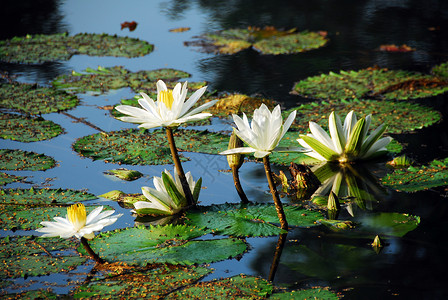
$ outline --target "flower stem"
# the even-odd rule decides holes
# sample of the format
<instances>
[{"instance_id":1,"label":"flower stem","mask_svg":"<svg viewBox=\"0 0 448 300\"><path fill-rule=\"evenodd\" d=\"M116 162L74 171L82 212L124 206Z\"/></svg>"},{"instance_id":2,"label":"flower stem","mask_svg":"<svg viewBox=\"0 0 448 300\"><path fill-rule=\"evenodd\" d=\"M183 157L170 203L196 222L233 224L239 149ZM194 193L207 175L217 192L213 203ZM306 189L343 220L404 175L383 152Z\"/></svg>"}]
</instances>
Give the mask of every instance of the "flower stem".
<instances>
[{"instance_id":1,"label":"flower stem","mask_svg":"<svg viewBox=\"0 0 448 300\"><path fill-rule=\"evenodd\" d=\"M250 202L249 201L242 187L240 182L238 168L236 168L232 167L233 180L234 180L235 187L241 200L241 202L246 204Z\"/></svg>"},{"instance_id":2,"label":"flower stem","mask_svg":"<svg viewBox=\"0 0 448 300\"><path fill-rule=\"evenodd\" d=\"M81 242L87 252L91 257L93 259L98 263L100 264L104 264L106 262L96 254L92 249L88 243L87 239L83 237L81 237Z\"/></svg>"},{"instance_id":3,"label":"flower stem","mask_svg":"<svg viewBox=\"0 0 448 300\"><path fill-rule=\"evenodd\" d=\"M177 150L174 139L173 134L172 128L168 127L166 127L166 132L171 152L177 173L181 182L182 186L187 202L188 206L195 206L195 202L193 198L192 193L189 186L179 158Z\"/></svg>"},{"instance_id":4,"label":"flower stem","mask_svg":"<svg viewBox=\"0 0 448 300\"><path fill-rule=\"evenodd\" d=\"M269 156L265 156L264 158L263 156L263 161L265 168L266 175L269 185L270 189L279 219L281 225L281 229L288 230L288 225L285 214L283 208L282 202L281 202L274 182L270 165Z\"/></svg>"},{"instance_id":5,"label":"flower stem","mask_svg":"<svg viewBox=\"0 0 448 300\"><path fill-rule=\"evenodd\" d=\"M286 241L287 233L283 233L285 234L280 234L279 237L274 255L273 261L270 268L268 280L272 282L274 279L280 260L281 255Z\"/></svg>"}]
</instances>

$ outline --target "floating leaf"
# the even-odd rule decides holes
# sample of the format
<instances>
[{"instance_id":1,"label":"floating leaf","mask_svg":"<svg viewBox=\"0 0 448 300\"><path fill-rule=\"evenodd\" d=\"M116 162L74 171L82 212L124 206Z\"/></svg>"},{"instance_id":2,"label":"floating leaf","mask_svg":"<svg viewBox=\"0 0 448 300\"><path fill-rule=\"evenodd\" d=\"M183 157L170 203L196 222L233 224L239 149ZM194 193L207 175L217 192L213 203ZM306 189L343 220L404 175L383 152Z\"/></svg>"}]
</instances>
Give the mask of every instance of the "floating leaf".
<instances>
[{"instance_id":1,"label":"floating leaf","mask_svg":"<svg viewBox=\"0 0 448 300\"><path fill-rule=\"evenodd\" d=\"M48 290L44 290L40 289L42 290L35 290L18 293L13 294L9 294L3 295L4 299L34 299L38 300L43 299L49 300L47 299L59 299L60 297L59 295L52 292Z\"/></svg>"},{"instance_id":2,"label":"floating leaf","mask_svg":"<svg viewBox=\"0 0 448 300\"><path fill-rule=\"evenodd\" d=\"M445 80L447 80L448 78L448 62L446 62L432 68L431 73L432 73L436 76Z\"/></svg>"},{"instance_id":3,"label":"floating leaf","mask_svg":"<svg viewBox=\"0 0 448 300\"><path fill-rule=\"evenodd\" d=\"M297 290L289 292L279 293L275 293L270 296L269 299L281 300L300 299L306 300L307 299L319 299L332 300L336 300L340 299L336 294L330 291L326 288L320 288L316 287L318 288L314 288L302 290Z\"/></svg>"},{"instance_id":4,"label":"floating leaf","mask_svg":"<svg viewBox=\"0 0 448 300\"><path fill-rule=\"evenodd\" d=\"M15 63L24 63L33 64L61 60L67 60L76 54L84 54L92 56L107 56L134 57L143 56L153 51L153 45L135 38L113 36L105 34L92 34L82 33L70 36L66 33L60 33L49 35L28 35L24 37L15 37L9 40L0 41L0 60Z\"/></svg>"},{"instance_id":5,"label":"floating leaf","mask_svg":"<svg viewBox=\"0 0 448 300\"><path fill-rule=\"evenodd\" d=\"M308 127L309 120L317 123L324 129L328 129L328 118L329 112L334 111L339 115L347 115L352 109L361 117L372 114L372 120L371 127L375 128L382 124L387 124L386 134L393 134L407 132L429 126L441 120L441 114L437 111L431 108L414 103L404 102L361 100L356 99L349 101L336 101L332 100L328 101L316 102L307 103L284 112L284 116L288 115L292 110L297 110L296 122L290 128L305 133Z\"/></svg>"},{"instance_id":6,"label":"floating leaf","mask_svg":"<svg viewBox=\"0 0 448 300\"><path fill-rule=\"evenodd\" d=\"M146 132L135 130L128 130L105 133L100 133L83 137L77 140L73 146L74 150L82 155L97 160L101 159L107 162L118 163L123 163L133 165L139 164L144 165L171 164L172 160L171 154L166 137L166 131L162 129L150 132ZM228 136L222 134L205 131L187 130L175 130L174 135L176 145L181 151L212 153L216 154L227 149L228 140ZM180 156L181 160L185 161L186 157Z\"/></svg>"},{"instance_id":7,"label":"floating leaf","mask_svg":"<svg viewBox=\"0 0 448 300\"><path fill-rule=\"evenodd\" d=\"M396 213L388 213L385 212L381 213L369 214L362 217L360 230L367 231L373 233L373 237L378 234L385 235L400 237L413 230L420 224L420 217L406 214Z\"/></svg>"},{"instance_id":8,"label":"floating leaf","mask_svg":"<svg viewBox=\"0 0 448 300\"><path fill-rule=\"evenodd\" d=\"M398 46L394 44L386 44L384 45L380 45L379 49L380 51L389 52L411 52L417 50L405 44Z\"/></svg>"},{"instance_id":9,"label":"floating leaf","mask_svg":"<svg viewBox=\"0 0 448 300\"><path fill-rule=\"evenodd\" d=\"M49 169L54 167L56 163L54 159L50 157L43 154L37 154L37 153L20 150L4 149L0 149L0 169L7 170L22 170L37 171Z\"/></svg>"},{"instance_id":10,"label":"floating leaf","mask_svg":"<svg viewBox=\"0 0 448 300\"><path fill-rule=\"evenodd\" d=\"M50 139L57 136L63 132L62 127L51 121L45 120L42 118L36 118L28 117L12 114L0 114L0 138L13 140L21 142L32 142Z\"/></svg>"},{"instance_id":11,"label":"floating leaf","mask_svg":"<svg viewBox=\"0 0 448 300\"><path fill-rule=\"evenodd\" d=\"M110 174L115 176L120 179L128 181L132 181L137 179L143 176L144 175L140 172L135 170L129 170L124 168L121 168L117 169L109 170L105 173L108 174Z\"/></svg>"},{"instance_id":12,"label":"floating leaf","mask_svg":"<svg viewBox=\"0 0 448 300\"><path fill-rule=\"evenodd\" d=\"M369 68L358 71L340 71L340 73L331 72L317 76L309 77L296 83L293 88L293 93L306 97L321 99L329 99L334 100L364 98L381 98L397 100L404 100L429 97L444 93L448 90L448 82L439 79L430 75L399 70L394 70Z\"/></svg>"},{"instance_id":13,"label":"floating leaf","mask_svg":"<svg viewBox=\"0 0 448 300\"><path fill-rule=\"evenodd\" d=\"M278 224L279 222L275 206L267 204L223 204L203 208L197 212L193 212L189 211L186 216L188 220L186 222L189 224L201 227L205 227L213 231L214 234L236 236L240 237L249 236L269 236L284 233L282 229L272 224L273 223ZM284 209L289 225L303 227L308 227L317 226L317 220L324 218L321 213L304 209L296 206L285 206Z\"/></svg>"},{"instance_id":14,"label":"floating leaf","mask_svg":"<svg viewBox=\"0 0 448 300\"><path fill-rule=\"evenodd\" d=\"M51 88L39 86L35 84L13 82L8 84L0 84L0 107L10 108L19 110L28 114L37 115L61 111L70 109L78 105L79 101L76 96L71 95L63 91L59 91Z\"/></svg>"},{"instance_id":15,"label":"floating leaf","mask_svg":"<svg viewBox=\"0 0 448 300\"><path fill-rule=\"evenodd\" d=\"M66 256L66 251L61 252L60 250L66 250L70 248L73 242L69 240L65 240L57 238L39 238L35 239L33 236L13 237L0 238L0 262L2 266L0 269L0 278L12 278L30 276L37 276L69 270L85 262L86 259L78 256ZM52 257L47 254L52 252Z\"/></svg>"},{"instance_id":16,"label":"floating leaf","mask_svg":"<svg viewBox=\"0 0 448 300\"><path fill-rule=\"evenodd\" d=\"M443 160L433 160L428 166L416 167L412 166L406 169L400 169L394 170L394 172L385 176L382 180L383 184L389 186L394 189L399 191L412 192L429 189L434 187L443 186L448 184L448 157Z\"/></svg>"},{"instance_id":17,"label":"floating leaf","mask_svg":"<svg viewBox=\"0 0 448 300\"><path fill-rule=\"evenodd\" d=\"M233 277L224 279L198 283L193 286L189 286L174 293L169 295L168 299L201 299L205 297L208 299L261 299L272 293L273 287L271 283L264 279L252 276L238 275Z\"/></svg>"},{"instance_id":18,"label":"floating leaf","mask_svg":"<svg viewBox=\"0 0 448 300\"><path fill-rule=\"evenodd\" d=\"M176 81L181 78L186 78L191 76L190 74L179 70L165 68L156 70L132 72L120 66L110 67L102 67L100 66L96 69L87 68L83 73L73 72L69 75L62 75L56 78L52 83L54 87L73 93L81 93L92 92L98 94L104 93L110 90L128 87L137 92L152 91L156 89L156 82L159 78L165 81Z\"/></svg>"},{"instance_id":19,"label":"floating leaf","mask_svg":"<svg viewBox=\"0 0 448 300\"><path fill-rule=\"evenodd\" d=\"M307 32L309 31L298 32L294 29L286 31L276 29L268 26L264 28L250 27L246 29L229 29L205 34L199 37L199 41L187 42L186 45L199 46L206 52L212 52L224 54L234 54L251 46L262 54L290 54L302 52L322 47L328 42L325 36L324 32Z\"/></svg>"},{"instance_id":20,"label":"floating leaf","mask_svg":"<svg viewBox=\"0 0 448 300\"><path fill-rule=\"evenodd\" d=\"M207 231L194 227L182 225L167 225L163 226L157 226L130 228L104 233L92 240L90 244L93 250L101 257L107 260L114 261L121 261L130 264L135 264L143 266L149 263L164 263L188 265L214 262L234 257L243 253L247 247L243 241L234 239L199 240L189 241L192 239L204 235ZM82 247L78 249L81 253L85 253Z\"/></svg>"},{"instance_id":21,"label":"floating leaf","mask_svg":"<svg viewBox=\"0 0 448 300\"><path fill-rule=\"evenodd\" d=\"M121 30L125 29L123 28L128 28L130 32L131 31L134 31L136 28L138 23L134 21L128 22L127 21L122 23L121 24Z\"/></svg>"},{"instance_id":22,"label":"floating leaf","mask_svg":"<svg viewBox=\"0 0 448 300\"><path fill-rule=\"evenodd\" d=\"M26 177L16 176L14 175L1 172L0 173L0 186L1 186L14 182L19 182L25 178Z\"/></svg>"},{"instance_id":23,"label":"floating leaf","mask_svg":"<svg viewBox=\"0 0 448 300\"><path fill-rule=\"evenodd\" d=\"M95 279L88 283L77 288L72 294L73 298L81 298L85 299L98 298L107 298L146 299L156 299L196 282L212 271L204 267L192 266L155 265L148 270L135 270L134 272L106 277Z\"/></svg>"}]
</instances>

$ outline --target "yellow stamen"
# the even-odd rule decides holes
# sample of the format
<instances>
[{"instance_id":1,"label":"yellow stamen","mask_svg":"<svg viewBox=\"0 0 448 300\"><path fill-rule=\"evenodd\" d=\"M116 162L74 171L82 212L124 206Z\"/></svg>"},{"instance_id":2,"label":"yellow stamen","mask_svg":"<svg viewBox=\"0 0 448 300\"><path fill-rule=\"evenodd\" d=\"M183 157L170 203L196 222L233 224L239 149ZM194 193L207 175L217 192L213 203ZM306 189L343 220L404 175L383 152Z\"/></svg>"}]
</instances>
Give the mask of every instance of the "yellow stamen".
<instances>
[{"instance_id":1,"label":"yellow stamen","mask_svg":"<svg viewBox=\"0 0 448 300\"><path fill-rule=\"evenodd\" d=\"M74 227L77 231L78 230L84 227L86 223L86 211L85 206L81 203L77 203L67 208L67 217L70 222Z\"/></svg>"},{"instance_id":2,"label":"yellow stamen","mask_svg":"<svg viewBox=\"0 0 448 300\"><path fill-rule=\"evenodd\" d=\"M159 101L163 102L168 109L171 109L174 99L173 94L171 90L168 90L164 91L160 91L159 94Z\"/></svg>"}]
</instances>

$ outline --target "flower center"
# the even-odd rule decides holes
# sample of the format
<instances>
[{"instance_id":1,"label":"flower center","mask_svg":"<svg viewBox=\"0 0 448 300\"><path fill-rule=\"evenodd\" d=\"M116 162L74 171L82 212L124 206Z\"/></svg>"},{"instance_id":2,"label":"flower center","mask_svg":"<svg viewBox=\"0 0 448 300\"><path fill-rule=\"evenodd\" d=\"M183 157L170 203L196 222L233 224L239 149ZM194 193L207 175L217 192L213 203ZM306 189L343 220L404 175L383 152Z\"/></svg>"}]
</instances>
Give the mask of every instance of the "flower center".
<instances>
[{"instance_id":1,"label":"flower center","mask_svg":"<svg viewBox=\"0 0 448 300\"><path fill-rule=\"evenodd\" d=\"M67 217L70 222L74 227L76 231L77 231L84 227L86 223L86 211L85 206L81 203L77 203L67 208Z\"/></svg>"},{"instance_id":2,"label":"flower center","mask_svg":"<svg viewBox=\"0 0 448 300\"><path fill-rule=\"evenodd\" d=\"M164 103L167 108L170 109L172 108L172 106L174 99L173 94L171 90L168 90L164 91L160 91L159 94L159 100Z\"/></svg>"}]
</instances>

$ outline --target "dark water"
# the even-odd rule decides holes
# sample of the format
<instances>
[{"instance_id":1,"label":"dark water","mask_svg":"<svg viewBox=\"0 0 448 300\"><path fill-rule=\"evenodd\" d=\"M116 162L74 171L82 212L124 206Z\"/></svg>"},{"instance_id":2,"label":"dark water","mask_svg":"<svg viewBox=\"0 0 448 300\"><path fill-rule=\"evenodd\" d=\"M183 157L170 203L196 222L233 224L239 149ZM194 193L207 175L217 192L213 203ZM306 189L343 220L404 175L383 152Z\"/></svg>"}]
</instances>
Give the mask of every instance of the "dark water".
<instances>
[{"instance_id":1,"label":"dark water","mask_svg":"<svg viewBox=\"0 0 448 300\"><path fill-rule=\"evenodd\" d=\"M356 70L377 65L382 68L410 70L428 73L433 66L448 61L448 2L443 0L411 1L211 1L6 1L0 3L0 39L29 34L47 34L67 31L71 34L82 32L115 34L137 37L155 44L155 51L147 56L133 59L74 56L70 61L37 65L21 65L0 63L0 71L7 71L22 81L47 84L55 77L73 70L81 71L88 67L123 65L132 71L155 69L165 67L181 69L192 74L190 81L207 80L211 90L257 94L280 101L286 109L309 100L289 94L294 83L309 76L341 70ZM422 217L420 226L403 237L387 239L389 244L378 255L371 250L370 239L332 232L322 227L295 230L289 233L274 280L274 284L296 288L305 288L317 285L327 286L351 299L421 298L426 299L445 299L448 295L446 284L448 213L447 190L443 187L428 191L409 194L386 190L379 193L371 204L373 211L407 213ZM139 192L142 185L152 185L152 178L168 166L129 167L143 172L146 176L132 183L109 180L102 172L119 166L81 158L70 149L74 139L97 132L58 113L44 116L63 126L67 133L52 140L28 144L1 140L1 148L30 150L52 156L59 161L59 167L43 172L10 172L24 176L30 176L34 186L42 187L49 177L51 187L86 189L97 195L116 189L129 193ZM232 55L216 55L201 53L182 44L197 35L214 30L268 25L281 28L328 32L330 43L321 49L295 55L273 56L262 55L251 49ZM184 168L202 177L207 188L201 192L202 204L239 202L230 176L217 170L228 168L225 158L212 155L191 154L191 161L184 164ZM252 248L241 260L230 260L212 264L216 271L205 279L231 276L242 273L268 278L278 237L247 239ZM446 157L448 152L448 124L444 122L414 133L394 136L397 140L407 144L405 152L419 163ZM118 103L120 99L134 96L132 91L125 89L100 96L80 95L82 104L69 113L81 117L107 131L135 127L115 120L96 107ZM270 202L262 165L247 162L241 170L242 182L251 201ZM448 113L448 99L446 95L416 101L439 109L446 120ZM376 51L381 44L406 44L418 50L408 53L388 53ZM132 226L134 222L128 211L106 201L126 214L114 228ZM136 21L139 25L133 33L119 28L123 21ZM190 32L169 34L168 29L191 26ZM9 184L7 188L29 188L31 184ZM355 222L371 211L357 211ZM58 282L53 275L43 280ZM229 129L216 123L215 129ZM57 290L66 294L71 287ZM12 233L2 231L1 236Z\"/></svg>"}]
</instances>

